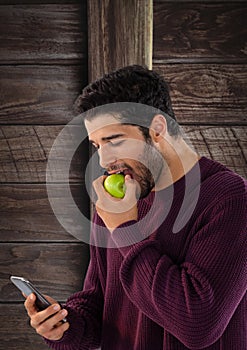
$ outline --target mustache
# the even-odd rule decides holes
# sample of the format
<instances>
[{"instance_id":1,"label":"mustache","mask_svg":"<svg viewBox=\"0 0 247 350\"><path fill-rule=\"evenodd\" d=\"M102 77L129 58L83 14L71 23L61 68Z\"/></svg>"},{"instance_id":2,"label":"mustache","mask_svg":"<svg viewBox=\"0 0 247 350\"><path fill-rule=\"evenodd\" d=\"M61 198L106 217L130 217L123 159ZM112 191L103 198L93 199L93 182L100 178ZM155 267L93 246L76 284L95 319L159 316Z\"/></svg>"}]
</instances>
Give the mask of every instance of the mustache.
<instances>
[{"instance_id":1,"label":"mustache","mask_svg":"<svg viewBox=\"0 0 247 350\"><path fill-rule=\"evenodd\" d=\"M124 170L133 170L132 167L131 167L126 164L122 163L123 164L119 164L113 165L111 166L106 169L105 170L104 175L108 175L109 173L116 172L120 172Z\"/></svg>"}]
</instances>

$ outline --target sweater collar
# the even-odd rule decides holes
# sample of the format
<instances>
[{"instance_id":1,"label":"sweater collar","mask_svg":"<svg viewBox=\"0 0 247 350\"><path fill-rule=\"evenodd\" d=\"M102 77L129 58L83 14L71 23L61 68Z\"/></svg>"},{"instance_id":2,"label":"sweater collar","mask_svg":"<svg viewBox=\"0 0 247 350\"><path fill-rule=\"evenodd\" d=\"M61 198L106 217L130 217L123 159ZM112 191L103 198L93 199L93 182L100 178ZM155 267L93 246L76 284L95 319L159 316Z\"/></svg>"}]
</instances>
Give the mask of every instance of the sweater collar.
<instances>
[{"instance_id":1,"label":"sweater collar","mask_svg":"<svg viewBox=\"0 0 247 350\"><path fill-rule=\"evenodd\" d=\"M202 156L198 161L188 172L175 182L167 187L161 190L157 191L152 191L144 198L140 200L144 201L150 205L153 203L155 196L168 199L177 196L175 197L180 196L184 194L185 188L185 184L187 187L187 185L191 187L191 189L195 188L195 186L199 184L202 179L203 171L209 167L208 161L210 161L204 156Z\"/></svg>"}]
</instances>

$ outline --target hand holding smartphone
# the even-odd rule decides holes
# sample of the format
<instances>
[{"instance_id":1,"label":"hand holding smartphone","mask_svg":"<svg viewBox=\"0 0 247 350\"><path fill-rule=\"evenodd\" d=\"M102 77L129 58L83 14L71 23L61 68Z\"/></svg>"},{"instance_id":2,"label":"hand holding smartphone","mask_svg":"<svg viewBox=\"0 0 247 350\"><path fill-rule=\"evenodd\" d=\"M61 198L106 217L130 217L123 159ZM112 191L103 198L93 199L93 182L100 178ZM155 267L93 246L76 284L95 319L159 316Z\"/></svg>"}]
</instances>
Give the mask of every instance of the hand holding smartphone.
<instances>
[{"instance_id":1,"label":"hand holding smartphone","mask_svg":"<svg viewBox=\"0 0 247 350\"><path fill-rule=\"evenodd\" d=\"M23 293L27 296L28 296L32 293L34 293L36 296L36 301L35 303L39 311L45 310L47 307L51 305L51 304L37 288L29 281L23 278L24 277L11 276L10 279L13 284ZM67 322L66 318L65 317L62 321L63 323Z\"/></svg>"}]
</instances>

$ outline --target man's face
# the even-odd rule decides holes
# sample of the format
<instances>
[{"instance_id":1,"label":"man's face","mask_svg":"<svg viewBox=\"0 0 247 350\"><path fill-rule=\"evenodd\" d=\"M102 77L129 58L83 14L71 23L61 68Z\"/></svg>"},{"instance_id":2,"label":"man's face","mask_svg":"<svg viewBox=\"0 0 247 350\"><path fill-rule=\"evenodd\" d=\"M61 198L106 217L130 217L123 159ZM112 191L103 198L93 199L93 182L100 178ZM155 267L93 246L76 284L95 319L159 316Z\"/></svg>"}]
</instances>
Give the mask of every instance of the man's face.
<instances>
[{"instance_id":1,"label":"man's face","mask_svg":"<svg viewBox=\"0 0 247 350\"><path fill-rule=\"evenodd\" d=\"M128 174L139 183L141 190L140 198L147 196L154 187L160 175L163 168L162 156L152 143L151 139L146 141L140 129L136 126L121 124L117 119L110 115L101 115L89 120L84 121L89 136L89 140L97 150L98 152L101 167L105 169L110 174L121 172L126 175Z\"/></svg>"}]
</instances>

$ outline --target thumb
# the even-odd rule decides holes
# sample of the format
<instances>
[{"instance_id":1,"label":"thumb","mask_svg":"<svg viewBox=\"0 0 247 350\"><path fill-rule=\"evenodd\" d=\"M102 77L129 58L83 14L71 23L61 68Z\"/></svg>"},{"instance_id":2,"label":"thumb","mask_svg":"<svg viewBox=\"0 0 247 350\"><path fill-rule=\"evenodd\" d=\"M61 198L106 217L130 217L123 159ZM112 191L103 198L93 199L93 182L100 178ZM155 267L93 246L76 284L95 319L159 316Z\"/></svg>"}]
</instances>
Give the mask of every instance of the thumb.
<instances>
[{"instance_id":1,"label":"thumb","mask_svg":"<svg viewBox=\"0 0 247 350\"><path fill-rule=\"evenodd\" d=\"M125 183L126 189L125 194L125 198L135 198L135 200L139 199L141 191L141 189L139 183L129 175L126 175L125 178Z\"/></svg>"}]
</instances>

